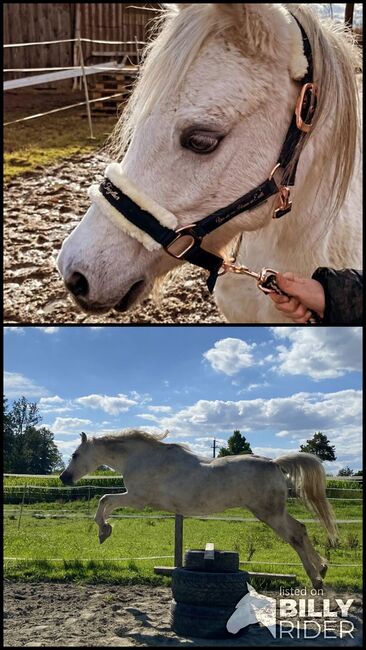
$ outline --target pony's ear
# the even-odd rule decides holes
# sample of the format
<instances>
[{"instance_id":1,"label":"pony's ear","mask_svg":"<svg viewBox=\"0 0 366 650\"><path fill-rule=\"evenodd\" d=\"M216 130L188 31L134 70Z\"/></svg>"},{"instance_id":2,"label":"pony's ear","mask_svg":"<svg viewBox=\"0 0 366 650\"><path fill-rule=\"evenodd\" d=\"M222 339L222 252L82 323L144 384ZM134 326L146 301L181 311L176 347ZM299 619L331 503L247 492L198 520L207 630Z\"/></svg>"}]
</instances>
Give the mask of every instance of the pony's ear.
<instances>
[{"instance_id":1,"label":"pony's ear","mask_svg":"<svg viewBox=\"0 0 366 650\"><path fill-rule=\"evenodd\" d=\"M211 6L221 13L224 19L223 23L232 28L232 33L236 35L237 44L248 54L255 56L261 55L265 58L277 58L284 45L288 44L290 48L290 57L286 60L292 78L297 80L302 78L307 70L307 60L304 54L301 31L296 22L287 9L279 4L261 3L216 3Z\"/></svg>"},{"instance_id":2,"label":"pony's ear","mask_svg":"<svg viewBox=\"0 0 366 650\"><path fill-rule=\"evenodd\" d=\"M304 53L303 38L299 27L294 17L290 14L288 14L289 20L289 24L290 46L291 48L289 66L291 77L295 80L301 80L306 74L308 67L308 62Z\"/></svg>"},{"instance_id":3,"label":"pony's ear","mask_svg":"<svg viewBox=\"0 0 366 650\"><path fill-rule=\"evenodd\" d=\"M87 437L86 433L83 432L79 435L81 436L81 440L82 444L87 442Z\"/></svg>"}]
</instances>

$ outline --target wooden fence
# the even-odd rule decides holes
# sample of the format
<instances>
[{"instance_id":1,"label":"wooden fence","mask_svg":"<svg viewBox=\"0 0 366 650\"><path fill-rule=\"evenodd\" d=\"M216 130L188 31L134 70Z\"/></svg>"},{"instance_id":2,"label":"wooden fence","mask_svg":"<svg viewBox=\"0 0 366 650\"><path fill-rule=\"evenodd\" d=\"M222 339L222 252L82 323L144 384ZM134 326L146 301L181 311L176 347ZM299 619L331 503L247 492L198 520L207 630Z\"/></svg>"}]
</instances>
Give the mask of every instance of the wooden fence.
<instances>
[{"instance_id":1,"label":"wooden fence","mask_svg":"<svg viewBox=\"0 0 366 650\"><path fill-rule=\"evenodd\" d=\"M72 39L79 35L84 38L100 40L129 41L144 41L148 39L154 14L150 9L157 9L159 4L142 4L136 8L129 3L6 3L3 6L3 43L7 44ZM63 43L30 47L8 48L4 49L4 68L45 68L69 66L75 65L75 48L73 43ZM87 43L84 50L85 62L103 63L103 53L118 50L118 46ZM11 73L11 78L23 77L25 73ZM99 53L99 57L93 57L93 52Z\"/></svg>"}]
</instances>

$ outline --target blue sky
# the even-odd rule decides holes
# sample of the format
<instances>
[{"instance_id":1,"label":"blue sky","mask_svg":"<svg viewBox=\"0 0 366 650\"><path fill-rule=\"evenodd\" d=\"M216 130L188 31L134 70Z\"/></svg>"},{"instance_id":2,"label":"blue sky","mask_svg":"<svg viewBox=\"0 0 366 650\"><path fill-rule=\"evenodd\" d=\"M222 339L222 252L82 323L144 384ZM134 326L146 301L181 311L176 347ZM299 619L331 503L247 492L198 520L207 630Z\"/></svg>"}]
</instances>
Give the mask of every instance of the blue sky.
<instances>
[{"instance_id":1,"label":"blue sky","mask_svg":"<svg viewBox=\"0 0 366 650\"><path fill-rule=\"evenodd\" d=\"M170 430L167 441L186 442L198 454L211 455L211 444L215 436L221 446L237 427L250 442L254 453L275 457L287 451L297 451L300 445L316 431L322 430L336 447L337 461L326 466L333 474L346 465L359 470L361 454L361 328L247 327L207 327L9 327L5 328L5 394L10 402L22 395L39 404L44 423L53 431L55 440L66 461L78 444L80 431L96 436L130 427L141 428L150 432Z\"/></svg>"}]
</instances>

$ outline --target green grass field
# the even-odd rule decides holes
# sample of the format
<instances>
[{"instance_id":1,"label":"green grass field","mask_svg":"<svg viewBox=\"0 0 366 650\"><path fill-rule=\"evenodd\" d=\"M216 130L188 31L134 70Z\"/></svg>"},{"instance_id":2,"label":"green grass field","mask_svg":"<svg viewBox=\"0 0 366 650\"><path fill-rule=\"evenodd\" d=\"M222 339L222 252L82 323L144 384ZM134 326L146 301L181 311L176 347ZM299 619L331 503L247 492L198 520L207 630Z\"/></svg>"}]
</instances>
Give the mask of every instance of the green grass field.
<instances>
[{"instance_id":1,"label":"green grass field","mask_svg":"<svg viewBox=\"0 0 366 650\"><path fill-rule=\"evenodd\" d=\"M99 545L97 534L98 529L92 518L97 508L98 498L89 500L64 500L60 503L53 502L25 503L18 531L20 504L6 504L4 511L4 525L5 533L4 552L5 560L5 576L19 579L82 580L92 582L165 584L169 579L153 574L154 565L173 565L174 522L172 518L164 519L144 518L112 519L113 534L103 545ZM241 561L251 561L241 567L253 571L285 573L295 573L299 585L310 585L294 550L273 533L270 528L259 522L231 522L196 519L186 519L184 523L184 549L204 547L207 541L214 542L216 548L239 551ZM339 542L336 548L329 549L324 531L318 523L309 523L306 528L318 551L327 557L331 564L341 564L360 565L362 557L362 523L339 524ZM331 566L328 572L326 584L337 589L361 590L361 567ZM337 519L361 519L361 501L332 501ZM289 500L289 513L301 519L313 518L297 500ZM127 509L117 510L113 514L163 515L148 508L138 511ZM236 508L216 515L235 517L252 517L247 510ZM169 556L164 558L150 560L138 559L153 556ZM279 565L288 562L286 566Z\"/></svg>"}]
</instances>

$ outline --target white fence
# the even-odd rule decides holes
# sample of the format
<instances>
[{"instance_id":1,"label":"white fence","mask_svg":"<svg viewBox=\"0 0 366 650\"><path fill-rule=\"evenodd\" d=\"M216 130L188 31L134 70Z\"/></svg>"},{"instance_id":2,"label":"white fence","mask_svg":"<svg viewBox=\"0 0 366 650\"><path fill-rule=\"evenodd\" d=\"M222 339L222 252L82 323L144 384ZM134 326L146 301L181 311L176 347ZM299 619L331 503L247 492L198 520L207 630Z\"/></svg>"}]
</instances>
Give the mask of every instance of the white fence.
<instances>
[{"instance_id":1,"label":"white fence","mask_svg":"<svg viewBox=\"0 0 366 650\"><path fill-rule=\"evenodd\" d=\"M38 71L46 74L34 75L30 77L23 77L19 79L8 80L4 82L4 91L24 87L64 80L70 78L75 79L82 76L85 96L85 102L80 102L41 113L34 114L27 117L9 121L4 123L3 126L7 126L13 124L30 120L61 111L68 110L80 106L86 106L88 117L90 133L90 138L94 139L90 105L96 103L123 96L123 92L116 93L107 97L90 100L87 81L87 76L101 73L107 71L116 71L132 75L137 74L138 66L133 65L127 66L128 56L124 56L120 65L114 60L102 64L90 66L85 66L83 53L82 42L116 45L122 45L124 46L133 44L136 48L137 57L139 61L139 46L143 46L147 44L142 41L106 41L83 38L78 38L74 39L69 39L50 41L44 41L29 43L20 43L3 45L4 48L36 46L74 42L78 45L80 64L79 66L70 66L63 68L8 68L3 70L4 73L15 72L31 72Z\"/></svg>"}]
</instances>

